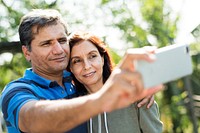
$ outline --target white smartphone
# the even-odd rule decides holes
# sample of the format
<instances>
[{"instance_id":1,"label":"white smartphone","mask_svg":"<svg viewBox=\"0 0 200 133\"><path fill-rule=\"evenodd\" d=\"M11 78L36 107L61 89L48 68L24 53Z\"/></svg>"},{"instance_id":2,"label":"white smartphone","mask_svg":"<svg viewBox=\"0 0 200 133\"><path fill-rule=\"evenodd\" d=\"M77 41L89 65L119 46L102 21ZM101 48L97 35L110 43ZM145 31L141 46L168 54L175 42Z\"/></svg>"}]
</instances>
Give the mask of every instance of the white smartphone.
<instances>
[{"instance_id":1,"label":"white smartphone","mask_svg":"<svg viewBox=\"0 0 200 133\"><path fill-rule=\"evenodd\" d=\"M136 64L136 70L140 72L142 76L144 85L145 88L149 88L157 85L166 83L170 81L176 80L192 73L192 63L189 49L189 45L185 44L175 44L167 46L157 49L155 53L156 57L156 59L154 62L150 63L146 61L142 61L140 60L135 62Z\"/></svg>"}]
</instances>

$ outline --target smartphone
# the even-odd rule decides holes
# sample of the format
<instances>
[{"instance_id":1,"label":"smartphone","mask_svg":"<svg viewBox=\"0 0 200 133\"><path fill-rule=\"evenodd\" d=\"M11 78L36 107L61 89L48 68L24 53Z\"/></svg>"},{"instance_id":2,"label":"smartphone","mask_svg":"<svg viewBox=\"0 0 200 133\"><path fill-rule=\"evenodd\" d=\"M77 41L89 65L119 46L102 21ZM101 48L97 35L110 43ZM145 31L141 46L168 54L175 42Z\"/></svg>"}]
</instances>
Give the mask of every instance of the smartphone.
<instances>
[{"instance_id":1,"label":"smartphone","mask_svg":"<svg viewBox=\"0 0 200 133\"><path fill-rule=\"evenodd\" d=\"M155 52L156 59L154 62L148 63L150 62L140 60L135 62L136 64L136 70L140 72L142 76L144 85L145 88L149 88L157 85L166 83L171 81L176 80L185 76L192 74L192 63L190 54L189 45L185 44L174 44L172 45L167 46L157 49Z\"/></svg>"}]
</instances>

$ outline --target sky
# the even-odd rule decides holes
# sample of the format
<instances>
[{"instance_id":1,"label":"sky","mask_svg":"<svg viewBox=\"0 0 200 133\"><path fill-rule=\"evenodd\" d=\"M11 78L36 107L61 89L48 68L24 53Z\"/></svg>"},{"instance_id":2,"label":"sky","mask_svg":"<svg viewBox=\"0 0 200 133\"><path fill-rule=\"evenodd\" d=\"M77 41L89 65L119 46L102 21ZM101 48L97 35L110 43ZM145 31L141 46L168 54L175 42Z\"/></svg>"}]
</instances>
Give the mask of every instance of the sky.
<instances>
[{"instance_id":1,"label":"sky","mask_svg":"<svg viewBox=\"0 0 200 133\"><path fill-rule=\"evenodd\" d=\"M178 35L175 41L175 43L186 43L190 44L190 43L195 41L193 35L192 37L191 32L199 23L200 25L200 0L165 0L168 5L170 6L173 11L174 15L179 14L180 14L180 19L178 25ZM102 19L99 21L95 20L94 26L92 27L94 32L97 31L100 33L100 36L105 35L103 36L107 36L107 40L111 48L117 49L119 50L123 48L125 42L120 39L120 31L115 29L109 29L102 28L103 24L102 23ZM5 53L7 54L0 55L0 63L1 65L4 61L4 59L8 61L12 59L12 54L11 54ZM90 10L94 10L95 7L94 6L90 6L88 7L92 9ZM65 3L73 3L69 1ZM78 8L73 8L76 10L78 10ZM91 23L93 23L91 20L93 19L90 19ZM69 7L73 5L68 5ZM78 16L81 17L85 17L83 16ZM86 3L88 2L84 2L82 3ZM66 4L65 7L66 8L67 8ZM95 3L91 4L94 5L94 4ZM134 7L134 8L138 9L135 7ZM88 19L87 17L86 21Z\"/></svg>"},{"instance_id":2,"label":"sky","mask_svg":"<svg viewBox=\"0 0 200 133\"><path fill-rule=\"evenodd\" d=\"M166 0L171 7L175 13L180 13L180 20L178 24L178 35L176 41L178 43L190 43L194 41L194 39L192 35L191 36L191 31L200 24L200 0Z\"/></svg>"},{"instance_id":3,"label":"sky","mask_svg":"<svg viewBox=\"0 0 200 133\"><path fill-rule=\"evenodd\" d=\"M191 33L192 30L199 24L200 24L200 14L199 16L200 10L200 0L165 0L166 4L172 9L172 16L175 15L179 14L180 15L180 19L178 25L178 32L176 40L175 38L175 43L189 43L187 44L194 42L195 40ZM105 27L101 27L104 25L101 23L106 23L106 15L104 21L102 21L102 16L98 16L101 18L98 20L94 20L90 19L95 15L93 14L89 15L87 15L86 22L87 20L91 22L93 26L89 29L93 32L98 32L98 35L101 36L103 35L107 37L107 41L110 47L115 49L118 50L123 49L124 44L125 42L121 39L120 38L121 34L119 30L113 29L106 29ZM133 12L135 13L140 9L138 9L137 4L132 4L134 5L129 5L133 10L137 10ZM95 1L94 0L92 5L91 3L89 7L91 10L95 10ZM140 16L135 16L136 19L140 18L139 19L139 23L141 24ZM69 5L67 6L72 6L68 4L71 2L65 2ZM121 2L117 1L119 2L114 4L118 4ZM75 9L77 5L75 5L74 9L75 11ZM80 8L77 8L77 10L80 10ZM82 16L77 16L78 18ZM133 1L130 3L134 3ZM80 2L78 2L79 4L80 6ZM84 1L83 5L85 3ZM82 15L81 12L80 15ZM76 0L78 1L80 0ZM87 0L89 1L91 0Z\"/></svg>"}]
</instances>

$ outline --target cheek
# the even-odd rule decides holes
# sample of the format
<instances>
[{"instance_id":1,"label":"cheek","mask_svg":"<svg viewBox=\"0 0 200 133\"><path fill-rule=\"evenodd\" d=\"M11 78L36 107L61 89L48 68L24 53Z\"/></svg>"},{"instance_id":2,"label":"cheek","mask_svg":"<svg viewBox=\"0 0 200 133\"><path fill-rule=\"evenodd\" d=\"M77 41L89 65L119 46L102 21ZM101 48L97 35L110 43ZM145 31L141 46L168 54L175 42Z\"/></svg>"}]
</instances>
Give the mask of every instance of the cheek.
<instances>
[{"instance_id":1,"label":"cheek","mask_svg":"<svg viewBox=\"0 0 200 133\"><path fill-rule=\"evenodd\" d=\"M36 55L31 58L31 62L35 64L36 65L37 64L39 66L44 66L46 64L47 60L44 58L46 57L44 57L40 55L41 56Z\"/></svg>"},{"instance_id":2,"label":"cheek","mask_svg":"<svg viewBox=\"0 0 200 133\"><path fill-rule=\"evenodd\" d=\"M39 61L43 59L44 58L41 54L37 54L34 52L32 52L30 56L31 58L31 60L38 60Z\"/></svg>"},{"instance_id":3,"label":"cheek","mask_svg":"<svg viewBox=\"0 0 200 133\"><path fill-rule=\"evenodd\" d=\"M64 44L63 49L65 52L65 53L69 54L70 50L69 45L65 45Z\"/></svg>"},{"instance_id":4,"label":"cheek","mask_svg":"<svg viewBox=\"0 0 200 133\"><path fill-rule=\"evenodd\" d=\"M102 63L99 59L99 61L95 63L95 69L98 70L98 73L101 74L103 73L103 64L104 66L103 61Z\"/></svg>"},{"instance_id":5,"label":"cheek","mask_svg":"<svg viewBox=\"0 0 200 133\"><path fill-rule=\"evenodd\" d=\"M81 68L79 67L80 68L76 68L78 67L74 68L72 66L71 71L77 79L81 74Z\"/></svg>"},{"instance_id":6,"label":"cheek","mask_svg":"<svg viewBox=\"0 0 200 133\"><path fill-rule=\"evenodd\" d=\"M98 65L99 69L103 69L104 63L105 62L101 59L100 59L95 63Z\"/></svg>"}]
</instances>

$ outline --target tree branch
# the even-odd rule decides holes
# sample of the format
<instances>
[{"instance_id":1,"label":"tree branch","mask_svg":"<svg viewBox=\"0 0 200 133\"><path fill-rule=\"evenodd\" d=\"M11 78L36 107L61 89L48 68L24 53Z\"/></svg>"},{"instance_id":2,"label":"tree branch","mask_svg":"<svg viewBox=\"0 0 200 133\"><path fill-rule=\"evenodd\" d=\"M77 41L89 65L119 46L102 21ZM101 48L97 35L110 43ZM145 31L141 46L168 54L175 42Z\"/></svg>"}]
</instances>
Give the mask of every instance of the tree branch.
<instances>
[{"instance_id":1,"label":"tree branch","mask_svg":"<svg viewBox=\"0 0 200 133\"><path fill-rule=\"evenodd\" d=\"M7 52L13 53L13 54L17 53L21 53L22 52L20 42L18 41L14 42L0 42L0 54Z\"/></svg>"}]
</instances>

